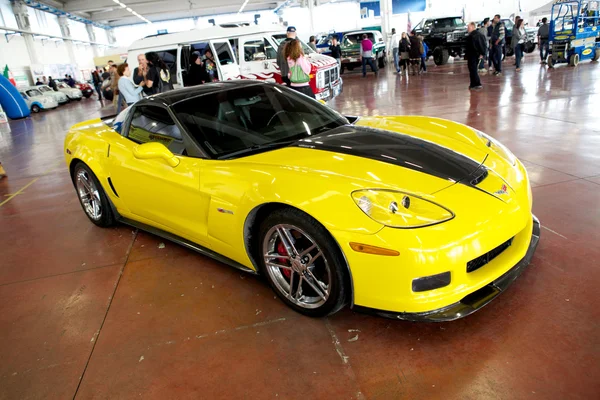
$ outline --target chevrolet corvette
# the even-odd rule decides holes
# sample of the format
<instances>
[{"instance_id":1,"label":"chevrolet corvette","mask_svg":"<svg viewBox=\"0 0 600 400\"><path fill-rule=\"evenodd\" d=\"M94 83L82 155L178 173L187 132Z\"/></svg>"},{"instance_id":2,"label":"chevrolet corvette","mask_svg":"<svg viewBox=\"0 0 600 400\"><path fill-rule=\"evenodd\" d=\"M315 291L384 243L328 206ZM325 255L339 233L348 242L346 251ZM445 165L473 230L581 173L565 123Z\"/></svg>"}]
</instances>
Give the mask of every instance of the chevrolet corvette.
<instances>
[{"instance_id":1,"label":"chevrolet corvette","mask_svg":"<svg viewBox=\"0 0 600 400\"><path fill-rule=\"evenodd\" d=\"M345 306L387 317L415 321L447 321L461 318L482 308L507 288L529 265L540 238L540 223L532 213L532 194L525 167L505 146L487 134L453 121L419 116L361 117L343 116L323 104L283 86L253 81L218 82L144 98L115 117L81 122L70 129L65 140L65 156L78 198L87 217L101 228L121 222L166 238L241 270L263 275L281 300L300 313L316 317L334 313Z\"/></svg>"}]
</instances>

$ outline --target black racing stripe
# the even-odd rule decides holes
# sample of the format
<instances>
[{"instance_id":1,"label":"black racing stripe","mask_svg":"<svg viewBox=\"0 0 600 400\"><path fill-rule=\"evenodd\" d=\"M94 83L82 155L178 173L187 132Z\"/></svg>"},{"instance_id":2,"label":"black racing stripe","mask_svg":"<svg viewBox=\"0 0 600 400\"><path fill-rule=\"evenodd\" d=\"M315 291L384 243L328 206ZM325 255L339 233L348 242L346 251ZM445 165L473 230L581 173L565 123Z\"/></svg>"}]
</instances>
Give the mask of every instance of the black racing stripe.
<instances>
[{"instance_id":1,"label":"black racing stripe","mask_svg":"<svg viewBox=\"0 0 600 400\"><path fill-rule=\"evenodd\" d=\"M478 169L481 163L437 144L407 135L383 130L351 125L347 125L298 141L294 146L311 148L367 158L392 164L438 177L447 180L458 182L471 174Z\"/></svg>"}]
</instances>

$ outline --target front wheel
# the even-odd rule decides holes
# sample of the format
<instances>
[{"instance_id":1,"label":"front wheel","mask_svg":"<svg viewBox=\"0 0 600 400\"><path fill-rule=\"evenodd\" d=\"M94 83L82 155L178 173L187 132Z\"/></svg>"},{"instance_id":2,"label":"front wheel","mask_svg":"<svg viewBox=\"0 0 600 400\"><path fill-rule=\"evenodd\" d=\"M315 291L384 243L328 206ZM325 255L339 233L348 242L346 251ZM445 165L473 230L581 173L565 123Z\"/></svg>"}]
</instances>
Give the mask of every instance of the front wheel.
<instances>
[{"instance_id":1,"label":"front wheel","mask_svg":"<svg viewBox=\"0 0 600 400\"><path fill-rule=\"evenodd\" d=\"M447 63L449 59L449 51L446 49L439 47L438 47L434 49L433 53L434 63L439 66L447 64Z\"/></svg>"},{"instance_id":2,"label":"front wheel","mask_svg":"<svg viewBox=\"0 0 600 400\"><path fill-rule=\"evenodd\" d=\"M569 65L572 67L576 67L579 63L579 56L578 54L574 54L570 56L569 61Z\"/></svg>"},{"instance_id":3,"label":"front wheel","mask_svg":"<svg viewBox=\"0 0 600 400\"><path fill-rule=\"evenodd\" d=\"M78 162L74 169L73 175L73 179L80 203L87 217L95 224L101 227L107 227L113 225L115 221L110 205L109 201L104 191L97 178L88 166L82 162Z\"/></svg>"},{"instance_id":4,"label":"front wheel","mask_svg":"<svg viewBox=\"0 0 600 400\"><path fill-rule=\"evenodd\" d=\"M38 105L34 104L33 106L32 104L31 111L35 113L39 113L41 109L40 108Z\"/></svg>"},{"instance_id":5,"label":"front wheel","mask_svg":"<svg viewBox=\"0 0 600 400\"><path fill-rule=\"evenodd\" d=\"M592 61L594 61L594 62L599 60L600 58L600 49L596 49L595 52L595 54L593 58L592 57Z\"/></svg>"},{"instance_id":6,"label":"front wheel","mask_svg":"<svg viewBox=\"0 0 600 400\"><path fill-rule=\"evenodd\" d=\"M286 208L275 211L262 222L260 229L260 260L262 269L270 285L279 297L291 308L307 316L320 317L335 313L343 307L346 301L346 285L345 261L337 245L323 226L306 214L296 209Z\"/></svg>"},{"instance_id":7,"label":"front wheel","mask_svg":"<svg viewBox=\"0 0 600 400\"><path fill-rule=\"evenodd\" d=\"M552 55L549 55L547 58L547 64L549 68L554 68L554 61Z\"/></svg>"}]
</instances>

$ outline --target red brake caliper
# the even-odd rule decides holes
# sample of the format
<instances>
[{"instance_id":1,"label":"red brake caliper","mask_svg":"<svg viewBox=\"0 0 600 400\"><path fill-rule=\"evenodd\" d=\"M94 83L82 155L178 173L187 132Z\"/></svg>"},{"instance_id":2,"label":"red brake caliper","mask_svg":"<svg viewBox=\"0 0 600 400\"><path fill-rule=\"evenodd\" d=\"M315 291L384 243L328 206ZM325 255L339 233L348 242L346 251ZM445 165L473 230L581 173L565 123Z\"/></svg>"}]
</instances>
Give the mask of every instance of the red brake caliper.
<instances>
[{"instance_id":1,"label":"red brake caliper","mask_svg":"<svg viewBox=\"0 0 600 400\"><path fill-rule=\"evenodd\" d=\"M284 245L280 240L277 245L277 253L280 255L284 256L288 256L288 254ZM292 277L291 276L291 271L288 269L282 269L282 273L288 278ZM277 259L281 264L285 265L289 265L289 261L284 258L279 258Z\"/></svg>"}]
</instances>

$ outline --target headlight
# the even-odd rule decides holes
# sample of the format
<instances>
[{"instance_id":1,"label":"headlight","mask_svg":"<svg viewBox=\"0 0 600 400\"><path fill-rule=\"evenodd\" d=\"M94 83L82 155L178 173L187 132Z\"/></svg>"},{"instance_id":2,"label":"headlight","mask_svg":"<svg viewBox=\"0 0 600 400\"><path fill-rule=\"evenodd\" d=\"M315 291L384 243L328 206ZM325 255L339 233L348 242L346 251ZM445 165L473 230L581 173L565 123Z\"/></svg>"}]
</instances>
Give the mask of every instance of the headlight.
<instances>
[{"instance_id":1,"label":"headlight","mask_svg":"<svg viewBox=\"0 0 600 400\"><path fill-rule=\"evenodd\" d=\"M491 148L494 152L509 162L513 167L516 163L516 158L512 152L505 146L495 139L488 135L478 130L474 130L487 147Z\"/></svg>"},{"instance_id":2,"label":"headlight","mask_svg":"<svg viewBox=\"0 0 600 400\"><path fill-rule=\"evenodd\" d=\"M316 75L316 83L318 88L323 88L325 85L325 76L324 71L318 71Z\"/></svg>"},{"instance_id":3,"label":"headlight","mask_svg":"<svg viewBox=\"0 0 600 400\"><path fill-rule=\"evenodd\" d=\"M452 42L453 40L453 34L452 32L448 32L446 35L446 39L448 42Z\"/></svg>"},{"instance_id":4,"label":"headlight","mask_svg":"<svg viewBox=\"0 0 600 400\"><path fill-rule=\"evenodd\" d=\"M449 210L432 202L411 194L395 191L383 189L369 189L356 191L352 193L352 197L356 204L364 213L377 222L386 226L394 228L414 228L423 227L436 224L447 221L453 218L454 214Z\"/></svg>"}]
</instances>

